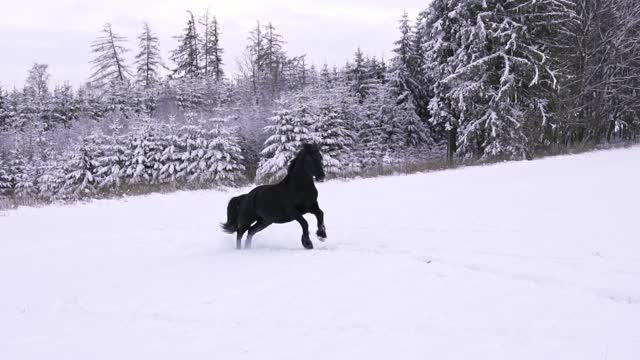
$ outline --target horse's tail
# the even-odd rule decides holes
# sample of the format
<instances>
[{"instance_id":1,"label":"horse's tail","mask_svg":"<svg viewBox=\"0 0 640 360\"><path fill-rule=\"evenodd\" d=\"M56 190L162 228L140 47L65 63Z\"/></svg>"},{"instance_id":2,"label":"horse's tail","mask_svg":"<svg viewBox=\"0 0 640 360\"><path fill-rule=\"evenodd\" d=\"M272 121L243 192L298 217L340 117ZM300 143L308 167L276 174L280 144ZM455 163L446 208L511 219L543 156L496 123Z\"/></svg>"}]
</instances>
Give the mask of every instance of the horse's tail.
<instances>
[{"instance_id":1,"label":"horse's tail","mask_svg":"<svg viewBox=\"0 0 640 360\"><path fill-rule=\"evenodd\" d=\"M221 224L222 230L227 233L233 233L237 231L238 223L238 219L240 211L240 207L246 195L241 195L231 199L228 204L227 211L227 222Z\"/></svg>"}]
</instances>

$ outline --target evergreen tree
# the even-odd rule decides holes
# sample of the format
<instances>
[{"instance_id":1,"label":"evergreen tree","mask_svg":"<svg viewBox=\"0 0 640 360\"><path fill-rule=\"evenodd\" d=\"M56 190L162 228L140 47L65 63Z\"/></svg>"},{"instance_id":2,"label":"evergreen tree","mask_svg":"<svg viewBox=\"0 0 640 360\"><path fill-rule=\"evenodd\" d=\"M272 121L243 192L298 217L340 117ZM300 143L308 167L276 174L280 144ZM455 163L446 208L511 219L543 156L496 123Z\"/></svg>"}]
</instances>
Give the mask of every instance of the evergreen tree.
<instances>
[{"instance_id":1,"label":"evergreen tree","mask_svg":"<svg viewBox=\"0 0 640 360\"><path fill-rule=\"evenodd\" d=\"M420 12L413 27L412 42L408 68L409 76L408 80L405 84L411 93L415 106L415 111L422 120L427 122L431 125L431 132L436 140L441 140L444 131L440 127L429 122L431 115L429 108L430 101L434 95L432 89L434 86L433 77L428 75L432 70L427 66L425 50L430 39L429 35L432 28L432 11L430 11L433 4L427 10Z\"/></svg>"},{"instance_id":2,"label":"evergreen tree","mask_svg":"<svg viewBox=\"0 0 640 360\"><path fill-rule=\"evenodd\" d=\"M364 55L360 48L358 48L355 54L354 60L354 64L347 63L345 70L347 78L351 85L353 92L357 94L361 100L365 98L368 92L368 82L369 78L367 66L367 60Z\"/></svg>"},{"instance_id":3,"label":"evergreen tree","mask_svg":"<svg viewBox=\"0 0 640 360\"><path fill-rule=\"evenodd\" d=\"M313 126L313 131L317 134L325 168L326 174L338 175L343 173L347 166L348 158L353 141L354 134L349 129L342 112L332 103L328 102L321 105L314 117Z\"/></svg>"},{"instance_id":4,"label":"evergreen tree","mask_svg":"<svg viewBox=\"0 0 640 360\"><path fill-rule=\"evenodd\" d=\"M217 82L223 79L222 58L223 50L220 46L220 34L219 25L216 17L209 14L209 10L207 10L200 20L200 25L203 27L203 31L201 49L203 72L205 77L213 77Z\"/></svg>"},{"instance_id":5,"label":"evergreen tree","mask_svg":"<svg viewBox=\"0 0 640 360\"><path fill-rule=\"evenodd\" d=\"M182 35L176 37L179 42L178 48L172 51L170 59L177 65L173 72L173 76L178 78L181 77L195 78L199 77L201 71L199 61L200 54L198 46L198 38L195 19L192 12L188 11L189 18L188 19Z\"/></svg>"},{"instance_id":6,"label":"evergreen tree","mask_svg":"<svg viewBox=\"0 0 640 360\"><path fill-rule=\"evenodd\" d=\"M331 88L334 81L333 75L332 74L329 69L328 64L324 63L321 69L319 74L319 78L320 86L325 89L327 89Z\"/></svg>"},{"instance_id":7,"label":"evergreen tree","mask_svg":"<svg viewBox=\"0 0 640 360\"><path fill-rule=\"evenodd\" d=\"M408 14L405 11L400 22L399 28L401 36L400 39L395 42L396 47L393 49L395 55L392 61L391 76L392 81L397 90L397 94L402 98L398 101L405 101L406 97L410 94L411 82L412 81L410 72L413 53L413 38L412 40L413 32L408 18Z\"/></svg>"},{"instance_id":8,"label":"evergreen tree","mask_svg":"<svg viewBox=\"0 0 640 360\"><path fill-rule=\"evenodd\" d=\"M38 171L37 186L38 198L45 201L50 201L54 200L60 196L61 190L65 183L65 175L63 171L63 161L59 155L49 151L47 158L40 158L38 165L40 170Z\"/></svg>"},{"instance_id":9,"label":"evergreen tree","mask_svg":"<svg viewBox=\"0 0 640 360\"><path fill-rule=\"evenodd\" d=\"M394 111L394 120L398 123L398 127L402 129L403 133L403 145L406 147L413 147L430 146L435 145L429 129L417 115L412 101L409 100L397 105Z\"/></svg>"},{"instance_id":10,"label":"evergreen tree","mask_svg":"<svg viewBox=\"0 0 640 360\"><path fill-rule=\"evenodd\" d=\"M8 197L12 195L12 184L10 175L9 170L9 159L8 155L4 154L0 154L0 170L0 197Z\"/></svg>"},{"instance_id":11,"label":"evergreen tree","mask_svg":"<svg viewBox=\"0 0 640 360\"><path fill-rule=\"evenodd\" d=\"M103 89L102 100L104 106L103 110L107 113L109 113L115 116L123 116L127 119L133 115L142 112L143 109L139 108L134 89L132 85L126 82L116 82L112 82Z\"/></svg>"},{"instance_id":12,"label":"evergreen tree","mask_svg":"<svg viewBox=\"0 0 640 360\"><path fill-rule=\"evenodd\" d=\"M12 186L13 194L16 198L27 199L33 198L36 193L35 180L32 164L33 164L27 153L26 149L19 146L12 151L10 155L9 174L10 182Z\"/></svg>"},{"instance_id":13,"label":"evergreen tree","mask_svg":"<svg viewBox=\"0 0 640 360\"><path fill-rule=\"evenodd\" d=\"M160 170L162 166L156 161L161 158L163 148L160 142L160 135L149 119L143 119L139 127L129 139L128 147L131 155L127 157L124 173L129 185L140 186L152 184L153 180L158 176L154 173Z\"/></svg>"},{"instance_id":14,"label":"evergreen tree","mask_svg":"<svg viewBox=\"0 0 640 360\"><path fill-rule=\"evenodd\" d=\"M15 89L12 91L7 93L5 104L5 116L4 121L5 127L5 131L14 130L20 130L24 128L25 124L24 122L25 120L19 113L21 109L23 100L23 94Z\"/></svg>"},{"instance_id":15,"label":"evergreen tree","mask_svg":"<svg viewBox=\"0 0 640 360\"><path fill-rule=\"evenodd\" d=\"M410 59L412 55L413 38L412 40L413 32L411 25L409 21L407 12L405 11L402 16L401 20L399 22L399 30L401 35L400 39L395 42L395 47L393 51L397 60L398 65L408 70Z\"/></svg>"},{"instance_id":16,"label":"evergreen tree","mask_svg":"<svg viewBox=\"0 0 640 360\"><path fill-rule=\"evenodd\" d=\"M102 31L103 35L93 42L92 47L92 52L96 55L92 62L94 71L91 77L91 82L97 87L102 87L112 82L123 82L128 81L129 71L125 63L124 54L130 51L123 45L127 39L114 32L110 23L106 23Z\"/></svg>"},{"instance_id":17,"label":"evergreen tree","mask_svg":"<svg viewBox=\"0 0 640 360\"><path fill-rule=\"evenodd\" d=\"M282 36L276 32L276 30L272 23L268 23L264 30L265 44L263 55L263 62L266 72L265 76L269 86L270 86L273 99L277 98L278 94L283 90L284 74L283 75L287 61L283 49L283 43Z\"/></svg>"},{"instance_id":18,"label":"evergreen tree","mask_svg":"<svg viewBox=\"0 0 640 360\"><path fill-rule=\"evenodd\" d=\"M80 116L84 118L95 120L99 120L103 119L107 110L108 106L103 99L104 97L101 91L91 86L83 86L78 89L77 95L77 99L80 109Z\"/></svg>"},{"instance_id":19,"label":"evergreen tree","mask_svg":"<svg viewBox=\"0 0 640 360\"><path fill-rule=\"evenodd\" d=\"M162 63L160 54L159 41L158 37L151 30L148 23L144 23L143 32L138 36L139 44L139 51L135 58L135 62L137 69L137 81L145 87L147 88L157 83L160 79L159 69Z\"/></svg>"},{"instance_id":20,"label":"evergreen tree","mask_svg":"<svg viewBox=\"0 0 640 360\"><path fill-rule=\"evenodd\" d=\"M29 126L42 126L46 129L50 129L53 126L50 114L50 94L48 84L50 76L48 72L48 65L35 63L29 72L18 106L18 114L21 118L20 122L24 125Z\"/></svg>"},{"instance_id":21,"label":"evergreen tree","mask_svg":"<svg viewBox=\"0 0 640 360\"><path fill-rule=\"evenodd\" d=\"M66 85L56 87L53 95L51 107L51 114L52 122L63 126L64 127L68 128L79 118L80 112L80 105L78 101L74 96L72 88L69 84L64 84Z\"/></svg>"},{"instance_id":22,"label":"evergreen tree","mask_svg":"<svg viewBox=\"0 0 640 360\"><path fill-rule=\"evenodd\" d=\"M217 184L228 185L236 184L244 179L244 169L242 151L240 144L240 139L237 135L235 129L230 129L225 126L226 120L222 119L212 119L209 122L214 124L213 129L208 134L210 138L207 149L209 161L208 165L210 173L213 173L213 178Z\"/></svg>"},{"instance_id":23,"label":"evergreen tree","mask_svg":"<svg viewBox=\"0 0 640 360\"><path fill-rule=\"evenodd\" d=\"M103 192L118 192L122 190L125 183L125 171L127 163L130 160L131 154L126 147L128 138L115 135L108 137L101 136L97 137L97 143L100 148L96 160L96 171L97 188Z\"/></svg>"},{"instance_id":24,"label":"evergreen tree","mask_svg":"<svg viewBox=\"0 0 640 360\"><path fill-rule=\"evenodd\" d=\"M503 4L499 1L488 1L471 8L466 15L470 26L463 28L461 35L473 39L456 51L454 58L465 66L458 66L453 74L443 80L451 85L451 98L462 99L467 103L461 106L457 101L462 124L461 151L474 154L485 158L523 158L531 156L530 135L526 130L529 122L536 122L536 127L540 127L548 116L547 101L540 96L543 88L555 84L554 71L548 65L545 54L541 52L528 27L537 12L537 0L521 0Z\"/></svg>"},{"instance_id":25,"label":"evergreen tree","mask_svg":"<svg viewBox=\"0 0 640 360\"><path fill-rule=\"evenodd\" d=\"M255 28L250 33L249 38L248 36L249 43L246 50L248 66L248 74L246 74L251 84L251 88L256 105L258 104L262 96L261 92L262 82L262 76L264 69L264 51L264 44L265 42L263 32L259 22L258 22Z\"/></svg>"},{"instance_id":26,"label":"evergreen tree","mask_svg":"<svg viewBox=\"0 0 640 360\"><path fill-rule=\"evenodd\" d=\"M65 166L65 182L60 191L61 196L66 199L79 199L95 195L97 191L96 187L97 183L95 176L97 164L95 157L96 149L92 137L82 139L82 144L76 147L75 151L70 154L70 159Z\"/></svg>"},{"instance_id":27,"label":"evergreen tree","mask_svg":"<svg viewBox=\"0 0 640 360\"><path fill-rule=\"evenodd\" d=\"M9 126L9 116L10 118L9 110L9 106L8 102L7 95L0 85L0 133L8 130Z\"/></svg>"},{"instance_id":28,"label":"evergreen tree","mask_svg":"<svg viewBox=\"0 0 640 360\"><path fill-rule=\"evenodd\" d=\"M287 167L289 163L295 156L304 143L313 141L315 138L311 130L312 124L311 118L308 114L304 114L300 111L293 111L283 108L276 112L270 120L274 123L265 127L265 130L272 134L265 142L266 146L261 153L263 157L259 165L256 176L256 180L261 182L274 181L283 177L287 172Z\"/></svg>"},{"instance_id":29,"label":"evergreen tree","mask_svg":"<svg viewBox=\"0 0 640 360\"><path fill-rule=\"evenodd\" d=\"M457 68L465 65L455 63L460 59L454 58L454 54L462 47L461 41L462 37L462 22L471 16L464 16L466 7L460 6L460 0L434 0L427 11L423 13L421 20L421 28L424 32L423 37L425 41L422 47L424 52L424 72L427 78L424 83L432 84L429 105L430 123L437 128L444 129L447 133L447 157L449 165L453 164L453 159L458 147L458 129L460 125L460 115L454 105L457 99L453 98L448 85L444 80L449 78ZM465 102L472 102L477 99L467 98Z\"/></svg>"}]
</instances>

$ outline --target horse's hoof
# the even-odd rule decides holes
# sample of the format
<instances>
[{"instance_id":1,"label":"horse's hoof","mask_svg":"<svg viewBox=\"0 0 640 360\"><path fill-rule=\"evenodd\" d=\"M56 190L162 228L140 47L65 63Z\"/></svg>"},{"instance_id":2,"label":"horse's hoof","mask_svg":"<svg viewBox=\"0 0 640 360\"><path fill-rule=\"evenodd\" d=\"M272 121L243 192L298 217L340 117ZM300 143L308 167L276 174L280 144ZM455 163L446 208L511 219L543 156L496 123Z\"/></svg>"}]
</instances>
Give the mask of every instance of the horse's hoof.
<instances>
[{"instance_id":1,"label":"horse's hoof","mask_svg":"<svg viewBox=\"0 0 640 360\"><path fill-rule=\"evenodd\" d=\"M307 237L302 239L302 244L305 249L313 249L313 244L309 238Z\"/></svg>"},{"instance_id":2,"label":"horse's hoof","mask_svg":"<svg viewBox=\"0 0 640 360\"><path fill-rule=\"evenodd\" d=\"M324 241L327 237L326 231L324 230L318 230L316 233L317 236L320 241Z\"/></svg>"}]
</instances>

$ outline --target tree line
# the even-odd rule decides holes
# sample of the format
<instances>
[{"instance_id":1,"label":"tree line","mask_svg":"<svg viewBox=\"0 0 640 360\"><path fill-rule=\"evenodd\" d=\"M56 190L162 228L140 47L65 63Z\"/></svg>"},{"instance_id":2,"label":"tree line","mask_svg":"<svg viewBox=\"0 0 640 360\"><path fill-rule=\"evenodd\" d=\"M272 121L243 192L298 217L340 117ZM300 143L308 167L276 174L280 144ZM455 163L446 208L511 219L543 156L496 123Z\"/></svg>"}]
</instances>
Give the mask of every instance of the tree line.
<instances>
[{"instance_id":1,"label":"tree line","mask_svg":"<svg viewBox=\"0 0 640 360\"><path fill-rule=\"evenodd\" d=\"M390 60L368 56L359 49L343 67L309 64L304 55L288 55L284 38L271 23L257 24L247 35L247 45L233 77L223 72L224 50L220 47L222 32L216 17L207 11L200 15L189 12L168 67L160 56L160 41L147 23L138 37L138 49L130 64L125 40L107 23L93 44L93 71L85 85L75 89L65 83L50 90L47 64L33 64L22 89L0 90L0 193L7 198L74 198L159 188L206 187L245 181L270 182L282 176L287 163L304 141L321 143L329 175L354 176L376 169L395 168L445 159L449 163L531 158L561 149L619 141L635 141L640 129L640 4L632 0L435 0L411 22L406 12L399 21L399 35Z\"/></svg>"}]
</instances>

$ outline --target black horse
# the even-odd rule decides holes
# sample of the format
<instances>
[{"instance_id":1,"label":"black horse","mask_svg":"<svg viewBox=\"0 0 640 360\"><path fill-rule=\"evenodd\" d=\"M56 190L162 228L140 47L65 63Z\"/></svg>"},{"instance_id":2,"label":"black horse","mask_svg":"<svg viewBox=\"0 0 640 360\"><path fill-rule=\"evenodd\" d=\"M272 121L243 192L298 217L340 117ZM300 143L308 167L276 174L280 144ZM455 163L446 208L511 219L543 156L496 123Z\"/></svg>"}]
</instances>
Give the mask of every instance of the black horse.
<instances>
[{"instance_id":1,"label":"black horse","mask_svg":"<svg viewBox=\"0 0 640 360\"><path fill-rule=\"evenodd\" d=\"M274 223L286 223L294 220L298 222L302 228L302 245L307 249L312 249L313 245L309 237L308 224L303 215L307 213L313 213L317 220L317 235L321 241L327 236L324 224L324 215L317 202L318 192L314 184L314 178L319 181L323 180L325 176L322 159L318 146L313 144L305 144L289 165L286 177L277 184L258 186L248 193L231 199L227 208L227 222L221 225L223 230L228 233L237 233L236 247L240 250L243 234L248 231L245 248L250 248L253 235Z\"/></svg>"}]
</instances>

